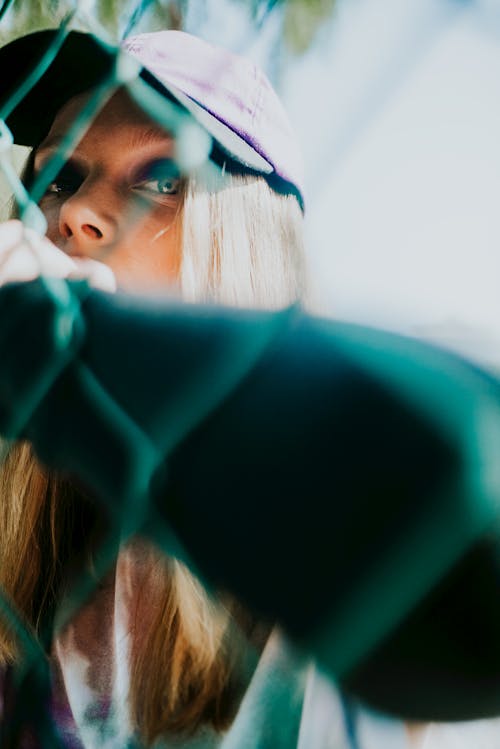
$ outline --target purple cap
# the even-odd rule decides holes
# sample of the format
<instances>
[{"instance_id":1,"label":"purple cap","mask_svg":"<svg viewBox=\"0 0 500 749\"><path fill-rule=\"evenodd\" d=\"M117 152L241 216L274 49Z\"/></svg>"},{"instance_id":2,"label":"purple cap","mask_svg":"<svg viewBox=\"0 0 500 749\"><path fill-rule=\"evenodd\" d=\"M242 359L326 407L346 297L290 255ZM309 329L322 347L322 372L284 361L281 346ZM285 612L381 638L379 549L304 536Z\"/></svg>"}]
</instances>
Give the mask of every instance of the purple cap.
<instances>
[{"instance_id":1,"label":"purple cap","mask_svg":"<svg viewBox=\"0 0 500 749\"><path fill-rule=\"evenodd\" d=\"M249 60L184 32L165 30L130 37L123 42L122 48L137 59L143 68L140 76L151 82L151 76L212 135L222 152L242 167L264 175L274 189L281 192L293 192L303 208L302 168L301 153L284 108L264 73ZM17 144L33 146L41 142L47 133L57 112L68 99L96 85L112 68L117 50L82 32L70 31L48 69L23 100L7 116L6 120ZM9 98L53 41L56 29L34 33L15 40L0 50L0 69L4 71L0 81L0 115Z\"/></svg>"}]
</instances>

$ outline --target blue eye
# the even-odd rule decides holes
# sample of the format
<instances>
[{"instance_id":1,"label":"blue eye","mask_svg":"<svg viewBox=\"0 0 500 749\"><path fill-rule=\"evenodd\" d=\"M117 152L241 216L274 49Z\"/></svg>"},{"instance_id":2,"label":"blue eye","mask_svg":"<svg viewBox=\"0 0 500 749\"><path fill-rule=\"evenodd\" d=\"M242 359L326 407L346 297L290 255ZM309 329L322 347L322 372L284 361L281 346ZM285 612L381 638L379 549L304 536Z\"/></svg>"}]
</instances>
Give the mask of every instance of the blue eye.
<instances>
[{"instance_id":1,"label":"blue eye","mask_svg":"<svg viewBox=\"0 0 500 749\"><path fill-rule=\"evenodd\" d=\"M169 177L147 180L136 186L152 192L155 192L162 195L174 195L178 193L180 184L180 178Z\"/></svg>"},{"instance_id":2,"label":"blue eye","mask_svg":"<svg viewBox=\"0 0 500 749\"><path fill-rule=\"evenodd\" d=\"M170 159L163 159L146 165L137 176L133 189L145 191L155 196L173 196L179 193L181 181L181 177L178 169L174 161Z\"/></svg>"}]
</instances>

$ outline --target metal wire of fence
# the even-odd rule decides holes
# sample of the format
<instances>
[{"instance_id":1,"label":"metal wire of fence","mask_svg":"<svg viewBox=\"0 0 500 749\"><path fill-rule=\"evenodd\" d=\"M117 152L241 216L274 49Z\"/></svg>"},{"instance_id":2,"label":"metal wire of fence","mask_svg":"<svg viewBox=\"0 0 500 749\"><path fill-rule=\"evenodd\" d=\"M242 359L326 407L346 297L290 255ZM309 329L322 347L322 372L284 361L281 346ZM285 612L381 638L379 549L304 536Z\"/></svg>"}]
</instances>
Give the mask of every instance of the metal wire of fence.
<instances>
[{"instance_id":1,"label":"metal wire of fence","mask_svg":"<svg viewBox=\"0 0 500 749\"><path fill-rule=\"evenodd\" d=\"M28 191L12 165L11 152L13 137L5 121L50 66L72 28L85 28L104 44L109 44L110 37L89 10L89 3L77 2L65 15L50 45L18 88L0 110L0 170L12 190L18 213L25 229L23 242L29 250L35 236L44 234L48 225L38 203L95 116L118 88L123 87L129 90L147 113L178 138L182 137L183 129L190 126L190 120L139 78L140 66L117 50L114 64L108 76L101 81L72 123L58 149L45 163ZM92 398L120 429L129 434L129 441L135 445L141 468L119 506L108 501L106 508L115 525L95 559L93 574L82 577L65 602L64 611L58 613L57 628L62 629L89 596L115 559L121 541L160 521L153 513L146 500L150 477L194 424L228 393L250 367L261 349L262 340L255 340L249 348L236 353L231 369L218 373L217 385L209 389L200 387L194 399L192 391L187 392L178 411L178 418L163 434L161 449L152 443L150 438L110 396L92 373L79 363L81 377L85 379ZM51 717L50 709L51 677L47 652L54 637L54 621L44 622L36 636L26 624L8 597L0 592L2 618L16 635L23 658L9 676L10 703L9 725L2 728L6 746L16 746L28 729L43 749L65 746ZM65 282L46 278L42 280L57 312L54 322L54 346L60 353L56 366L45 373L45 378L19 408L8 434L11 440L22 434L23 428L62 370L75 357L74 338L67 333L73 329L85 300L85 287L80 288L79 296L68 292ZM151 0L142 0L129 10L121 36L128 37L155 3ZM163 536L165 548L182 556L184 552L166 526L156 529L158 537ZM262 11L258 22L263 24L277 3L270 1ZM12 0L5 0L0 7L0 23L7 17ZM352 721L348 715L350 741L354 749L358 746ZM3 445L4 455L10 444L7 440ZM114 252L111 245L106 252Z\"/></svg>"}]
</instances>

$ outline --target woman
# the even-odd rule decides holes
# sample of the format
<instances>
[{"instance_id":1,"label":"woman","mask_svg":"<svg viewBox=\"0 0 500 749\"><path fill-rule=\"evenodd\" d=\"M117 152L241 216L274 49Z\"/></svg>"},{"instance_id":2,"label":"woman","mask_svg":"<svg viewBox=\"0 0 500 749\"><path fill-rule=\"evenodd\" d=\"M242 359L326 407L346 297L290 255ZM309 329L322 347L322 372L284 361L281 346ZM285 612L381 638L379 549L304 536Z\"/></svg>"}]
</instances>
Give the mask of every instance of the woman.
<instances>
[{"instance_id":1,"label":"woman","mask_svg":"<svg viewBox=\"0 0 500 749\"><path fill-rule=\"evenodd\" d=\"M302 204L298 153L286 117L266 78L248 62L181 32L164 31L128 39L124 47L143 65L140 82L173 110L165 109L174 123L187 109L213 138L210 159L182 174L182 128L175 138L138 104L137 81L113 90L56 176L49 180L39 204L47 222L47 240L32 239L32 247L9 254L2 267L2 281L24 279L42 272L58 276L82 275L109 291L114 284L127 291L179 294L186 300L212 300L238 306L282 307L299 298L303 287ZM119 747L134 736L147 745L172 736L214 744L231 723L254 665L250 639L260 651L269 628L254 623L233 601L213 601L182 563L163 557L148 540L137 536L122 545L114 568L103 578L97 577L91 597L58 633L52 648L54 671L53 714L67 746L94 746L104 739ZM75 573L92 573L95 555L109 532L102 515L81 488L40 466L27 442L13 446L2 468L1 585L34 632L42 631L57 615ZM89 101L90 91L109 71L114 55L88 36L71 31L49 70L7 119L17 143L33 146L23 180L34 188L62 144L66 132ZM4 103L7 87L15 91L24 76L17 63L21 58L28 72L55 36L50 32L40 32L16 41L1 52L3 70L16 70L16 80L2 81ZM0 655L4 666L19 658L19 642L8 627L1 632ZM11 247L24 236L19 224L12 222L1 227L3 247Z\"/></svg>"}]
</instances>

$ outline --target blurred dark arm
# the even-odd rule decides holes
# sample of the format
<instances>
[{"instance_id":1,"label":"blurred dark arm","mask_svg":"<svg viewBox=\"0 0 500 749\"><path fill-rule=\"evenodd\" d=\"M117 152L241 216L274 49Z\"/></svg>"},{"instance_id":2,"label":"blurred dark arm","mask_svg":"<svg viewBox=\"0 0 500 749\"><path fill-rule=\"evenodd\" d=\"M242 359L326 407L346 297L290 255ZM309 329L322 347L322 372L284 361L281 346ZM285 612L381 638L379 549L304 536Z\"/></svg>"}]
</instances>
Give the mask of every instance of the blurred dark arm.
<instances>
[{"instance_id":1,"label":"blurred dark arm","mask_svg":"<svg viewBox=\"0 0 500 749\"><path fill-rule=\"evenodd\" d=\"M103 500L125 506L137 495L174 530L194 563L212 584L226 587L264 615L278 619L296 640L311 650L348 688L380 707L418 718L470 717L497 713L500 696L499 602L491 594L498 582L495 547L484 540L494 523L499 485L495 466L500 434L500 393L496 381L457 358L414 341L363 328L312 319L294 310L276 314L169 305L93 292L85 296L70 358L54 352L49 333L46 293L39 282L0 290L0 318L6 321L0 347L9 362L0 375L0 403L6 424L15 408L22 350L38 352L30 370L33 380L45 352L60 357L60 372L22 429L46 463L79 476ZM8 310L23 309L23 335L9 327ZM464 615L454 615L450 600L469 612L467 632L463 630ZM472 579L481 581L481 595L468 587Z\"/></svg>"}]
</instances>

